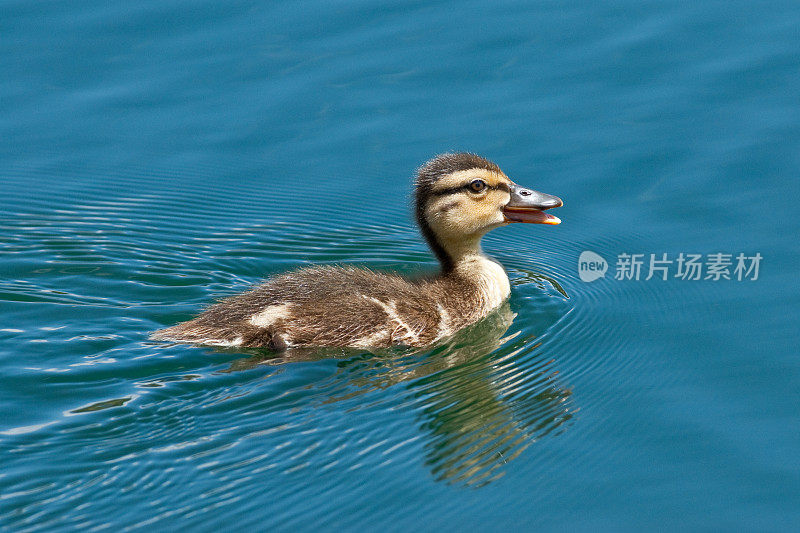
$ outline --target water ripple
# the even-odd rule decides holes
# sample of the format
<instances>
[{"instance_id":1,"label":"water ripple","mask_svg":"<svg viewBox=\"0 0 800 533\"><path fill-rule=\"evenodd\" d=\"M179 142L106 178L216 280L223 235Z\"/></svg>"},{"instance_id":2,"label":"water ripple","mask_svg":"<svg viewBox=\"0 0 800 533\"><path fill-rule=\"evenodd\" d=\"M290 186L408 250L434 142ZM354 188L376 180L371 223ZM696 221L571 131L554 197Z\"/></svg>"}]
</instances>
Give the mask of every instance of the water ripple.
<instances>
[{"instance_id":1,"label":"water ripple","mask_svg":"<svg viewBox=\"0 0 800 533\"><path fill-rule=\"evenodd\" d=\"M18 515L9 522L17 527L57 523L102 528L103 508L118 494L124 501L148 506L150 519L143 523L123 513L118 522L144 527L177 515L204 521L216 508L242 504L243 495L267 476L278 480L309 476L319 479L316 494L333 494L336 485L326 482L338 473L423 468L434 481L478 488L498 481L531 447L569 431L579 418L581 400L571 384L585 376L622 375L636 361L627 353L621 326L592 313L606 302L646 296L652 286L576 285L573 273L578 244L553 232L538 240L540 251L521 251L520 239L492 236L485 246L507 266L514 290L512 300L494 314L432 350L353 351L349 350L297 351L278 357L255 350L233 351L147 343L146 332L191 316L199 307L273 273L308 263L350 261L409 273L436 267L402 205L378 216L365 207L364 220L338 217L335 227L314 223L338 211L336 204L316 210L308 221L308 207L268 190L245 195L235 187L199 179L197 186L179 190L165 185L133 195L127 190L152 181L144 172L139 176L113 175L107 183L110 190L75 194L54 211L34 202L0 222L0 238L11 253L0 281L0 300L22 319L33 306L47 306L46 329L31 330L8 323L1 334L31 348L7 372L18 375L20 394L30 394L46 382L48 406L35 418L13 415L0 435L2 449L16 465L3 480ZM30 482L30 471L55 448L67 459L48 466L57 483L46 486ZM192 496L181 506L159 495L162 490L179 486ZM610 250L624 243L609 238L592 243L600 251ZM220 204L209 210L203 200L210 197Z\"/></svg>"}]
</instances>

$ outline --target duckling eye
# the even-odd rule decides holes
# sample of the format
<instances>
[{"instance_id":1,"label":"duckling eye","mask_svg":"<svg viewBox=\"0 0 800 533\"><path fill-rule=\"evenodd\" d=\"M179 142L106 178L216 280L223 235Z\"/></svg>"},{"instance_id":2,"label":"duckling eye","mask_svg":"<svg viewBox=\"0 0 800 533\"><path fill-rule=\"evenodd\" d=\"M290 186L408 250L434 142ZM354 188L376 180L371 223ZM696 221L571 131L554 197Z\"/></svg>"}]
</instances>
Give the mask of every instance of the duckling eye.
<instances>
[{"instance_id":1,"label":"duckling eye","mask_svg":"<svg viewBox=\"0 0 800 533\"><path fill-rule=\"evenodd\" d=\"M477 193L482 191L486 188L486 184L483 180L477 179L472 181L469 185L470 190Z\"/></svg>"}]
</instances>

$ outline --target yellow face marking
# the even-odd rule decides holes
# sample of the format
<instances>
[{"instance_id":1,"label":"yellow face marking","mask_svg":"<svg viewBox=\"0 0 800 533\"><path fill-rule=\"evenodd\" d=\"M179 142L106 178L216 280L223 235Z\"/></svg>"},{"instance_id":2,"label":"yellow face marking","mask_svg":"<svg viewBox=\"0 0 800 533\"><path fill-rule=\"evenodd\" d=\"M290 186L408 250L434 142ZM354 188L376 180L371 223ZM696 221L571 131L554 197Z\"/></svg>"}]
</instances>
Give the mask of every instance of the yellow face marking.
<instances>
[{"instance_id":1,"label":"yellow face marking","mask_svg":"<svg viewBox=\"0 0 800 533\"><path fill-rule=\"evenodd\" d=\"M457 239L461 236L471 236L481 234L504 223L502 208L509 202L510 194L506 187L513 182L504 174L484 169L471 169L452 173L443 177L437 181L432 191L433 194L426 208L426 217L432 228L440 237L448 240ZM483 191L475 192L467 186L475 180L483 180L487 186Z\"/></svg>"}]
</instances>

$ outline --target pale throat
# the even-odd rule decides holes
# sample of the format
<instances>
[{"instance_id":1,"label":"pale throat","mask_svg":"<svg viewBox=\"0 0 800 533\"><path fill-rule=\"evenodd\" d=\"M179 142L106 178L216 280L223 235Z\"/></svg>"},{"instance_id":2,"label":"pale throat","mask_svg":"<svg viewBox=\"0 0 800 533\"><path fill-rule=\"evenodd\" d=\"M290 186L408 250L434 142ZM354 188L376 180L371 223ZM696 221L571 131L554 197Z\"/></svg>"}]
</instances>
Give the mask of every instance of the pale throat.
<instances>
[{"instance_id":1,"label":"pale throat","mask_svg":"<svg viewBox=\"0 0 800 533\"><path fill-rule=\"evenodd\" d=\"M452 239L440 238L439 240L442 246L452 260L454 265L480 257L486 257L483 253L481 246L482 233L474 235L466 237L462 235Z\"/></svg>"},{"instance_id":2,"label":"pale throat","mask_svg":"<svg viewBox=\"0 0 800 533\"><path fill-rule=\"evenodd\" d=\"M461 275L465 276L474 281L479 286L484 304L487 311L498 306L510 296L510 283L504 268L496 261L483 253L480 243L483 233L475 236L442 243L445 249L452 259L454 264L454 270Z\"/></svg>"}]
</instances>

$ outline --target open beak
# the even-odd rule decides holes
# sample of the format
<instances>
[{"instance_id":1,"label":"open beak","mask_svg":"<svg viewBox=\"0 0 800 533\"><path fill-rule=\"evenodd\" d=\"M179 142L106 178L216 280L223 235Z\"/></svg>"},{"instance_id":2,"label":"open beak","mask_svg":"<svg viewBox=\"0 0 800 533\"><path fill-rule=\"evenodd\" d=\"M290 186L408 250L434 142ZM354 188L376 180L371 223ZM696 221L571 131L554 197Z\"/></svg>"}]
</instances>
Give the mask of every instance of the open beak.
<instances>
[{"instance_id":1,"label":"open beak","mask_svg":"<svg viewBox=\"0 0 800 533\"><path fill-rule=\"evenodd\" d=\"M559 218L543 212L544 210L562 206L563 202L560 198L533 190L524 188L512 183L510 186L510 192L511 198L508 204L503 208L503 212L506 222L531 223L548 224L553 225L560 224L561 220Z\"/></svg>"}]
</instances>

